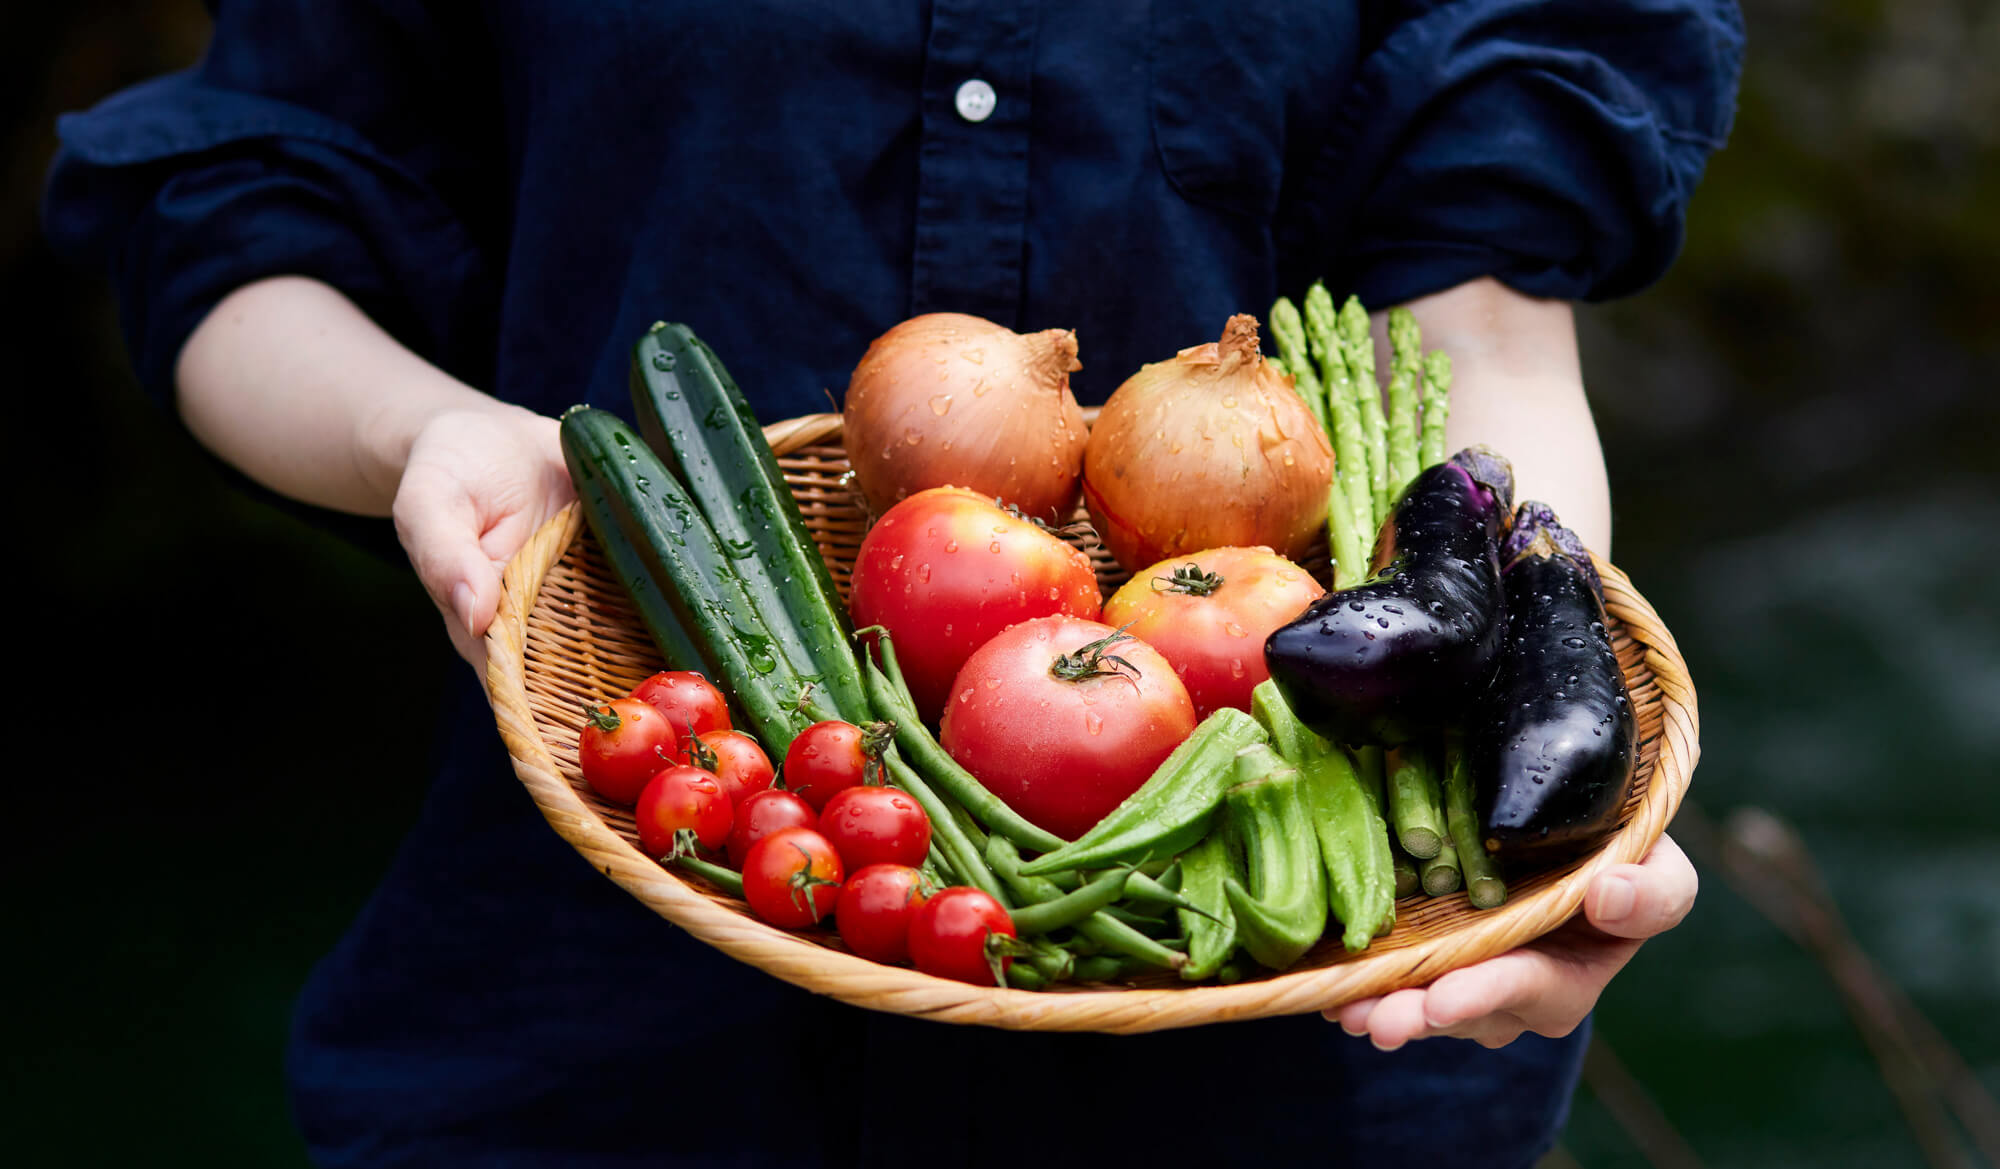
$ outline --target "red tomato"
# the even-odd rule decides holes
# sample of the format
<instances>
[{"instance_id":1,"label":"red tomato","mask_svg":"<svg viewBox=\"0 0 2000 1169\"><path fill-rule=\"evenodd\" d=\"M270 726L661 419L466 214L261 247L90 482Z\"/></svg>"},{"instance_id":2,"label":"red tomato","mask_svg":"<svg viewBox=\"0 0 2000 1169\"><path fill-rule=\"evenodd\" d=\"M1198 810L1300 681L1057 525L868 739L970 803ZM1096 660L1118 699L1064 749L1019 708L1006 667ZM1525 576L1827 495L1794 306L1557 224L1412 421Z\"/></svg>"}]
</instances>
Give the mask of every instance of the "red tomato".
<instances>
[{"instance_id":1,"label":"red tomato","mask_svg":"<svg viewBox=\"0 0 2000 1169\"><path fill-rule=\"evenodd\" d=\"M775 772L767 756L754 738L743 732L731 730L701 732L689 749L690 760L693 764L713 773L719 780L732 805L740 805L748 796L771 787Z\"/></svg>"},{"instance_id":2,"label":"red tomato","mask_svg":"<svg viewBox=\"0 0 2000 1169\"><path fill-rule=\"evenodd\" d=\"M881 625L889 629L901 668L922 716L933 721L942 709L953 677L975 650L1004 628L1030 618L1059 614L1095 619L1102 599L1087 556L1049 532L997 506L992 499L964 489L947 487L920 491L892 507L864 537L853 572L850 608L856 627Z\"/></svg>"},{"instance_id":3,"label":"red tomato","mask_svg":"<svg viewBox=\"0 0 2000 1169\"><path fill-rule=\"evenodd\" d=\"M728 838L728 852L731 863L741 869L752 846L764 837L786 828L798 827L816 829L818 817L810 805L790 791L768 789L748 796L735 811L733 827Z\"/></svg>"},{"instance_id":4,"label":"red tomato","mask_svg":"<svg viewBox=\"0 0 2000 1169\"><path fill-rule=\"evenodd\" d=\"M647 703L627 698L586 707L586 722L579 736L579 763L585 779L598 794L608 800L625 805L633 804L649 780L664 768L686 760L679 752L684 731Z\"/></svg>"},{"instance_id":5,"label":"red tomato","mask_svg":"<svg viewBox=\"0 0 2000 1169\"><path fill-rule=\"evenodd\" d=\"M752 845L745 859L742 874L746 900L752 911L767 922L785 928L798 928L817 923L835 909L844 875L841 859L826 838L807 828L786 828L770 834Z\"/></svg>"},{"instance_id":6,"label":"red tomato","mask_svg":"<svg viewBox=\"0 0 2000 1169\"><path fill-rule=\"evenodd\" d=\"M988 940L995 936L1016 937L1009 913L986 892L970 887L952 887L934 895L919 908L909 926L908 947L914 966L925 973L985 986L1002 985L1006 968L1011 965L1012 956Z\"/></svg>"},{"instance_id":7,"label":"red tomato","mask_svg":"<svg viewBox=\"0 0 2000 1169\"><path fill-rule=\"evenodd\" d=\"M734 819L732 806L716 776L692 766L676 765L658 773L643 789L634 812L643 851L654 858L663 857L676 850L676 835L683 830L691 832L702 849L713 851L723 848L730 835Z\"/></svg>"},{"instance_id":8,"label":"red tomato","mask_svg":"<svg viewBox=\"0 0 2000 1169\"><path fill-rule=\"evenodd\" d=\"M1192 731L1197 720L1186 689L1157 650L1104 624L1068 617L1047 617L1015 625L981 647L960 671L942 723L941 744L962 765L1019 814L1068 840L1081 835L1144 783L1158 765Z\"/></svg>"},{"instance_id":9,"label":"red tomato","mask_svg":"<svg viewBox=\"0 0 2000 1169\"><path fill-rule=\"evenodd\" d=\"M788 748L783 765L784 784L819 811L837 791L865 783L869 761L865 734L860 727L838 720L829 720L810 725L796 737Z\"/></svg>"},{"instance_id":10,"label":"red tomato","mask_svg":"<svg viewBox=\"0 0 2000 1169\"><path fill-rule=\"evenodd\" d=\"M684 734L699 735L712 731L730 729L732 725L726 702L720 691L700 674L688 671L666 671L651 675L632 690L631 697L652 705L684 730Z\"/></svg>"},{"instance_id":11,"label":"red tomato","mask_svg":"<svg viewBox=\"0 0 2000 1169\"><path fill-rule=\"evenodd\" d=\"M908 944L909 925L931 894L930 885L918 870L907 865L876 863L860 868L849 877L839 894L836 911L836 924L842 940L857 955L888 964L907 964L910 959Z\"/></svg>"},{"instance_id":12,"label":"red tomato","mask_svg":"<svg viewBox=\"0 0 2000 1169\"><path fill-rule=\"evenodd\" d=\"M1165 560L1136 575L1105 603L1102 619L1161 651L1186 686L1200 718L1223 706L1249 710L1252 689L1270 675L1263 656L1263 643L1274 630L1292 620L1325 591L1302 569L1267 548L1224 547Z\"/></svg>"},{"instance_id":13,"label":"red tomato","mask_svg":"<svg viewBox=\"0 0 2000 1169\"><path fill-rule=\"evenodd\" d=\"M914 798L900 790L882 786L857 786L838 791L822 808L818 829L835 847L851 870L880 863L913 866L920 864L927 854L932 830L928 816Z\"/></svg>"}]
</instances>

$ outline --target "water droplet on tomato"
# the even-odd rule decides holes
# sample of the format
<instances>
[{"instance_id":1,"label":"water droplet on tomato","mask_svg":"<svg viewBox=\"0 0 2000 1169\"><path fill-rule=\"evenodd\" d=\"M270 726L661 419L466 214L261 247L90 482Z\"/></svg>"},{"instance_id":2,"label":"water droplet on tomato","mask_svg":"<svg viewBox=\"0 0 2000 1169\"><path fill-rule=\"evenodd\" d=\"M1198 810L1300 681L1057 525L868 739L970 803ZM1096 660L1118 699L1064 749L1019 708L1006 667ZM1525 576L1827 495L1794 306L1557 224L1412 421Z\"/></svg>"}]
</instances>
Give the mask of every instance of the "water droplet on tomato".
<instances>
[{"instance_id":1,"label":"water droplet on tomato","mask_svg":"<svg viewBox=\"0 0 2000 1169\"><path fill-rule=\"evenodd\" d=\"M1093 735L1101 734L1104 722L1103 717L1093 710L1086 710L1085 715L1085 725L1088 732Z\"/></svg>"},{"instance_id":2,"label":"water droplet on tomato","mask_svg":"<svg viewBox=\"0 0 2000 1169\"><path fill-rule=\"evenodd\" d=\"M928 563L917 566L916 572L917 578L922 582L927 583L931 580L932 568Z\"/></svg>"},{"instance_id":3,"label":"water droplet on tomato","mask_svg":"<svg viewBox=\"0 0 2000 1169\"><path fill-rule=\"evenodd\" d=\"M935 394L930 399L930 406L934 415L943 416L949 411L952 399L950 394Z\"/></svg>"},{"instance_id":4,"label":"water droplet on tomato","mask_svg":"<svg viewBox=\"0 0 2000 1169\"><path fill-rule=\"evenodd\" d=\"M1223 624L1223 629L1226 634L1233 637L1248 637L1248 631L1242 626L1234 621L1228 621Z\"/></svg>"},{"instance_id":5,"label":"water droplet on tomato","mask_svg":"<svg viewBox=\"0 0 2000 1169\"><path fill-rule=\"evenodd\" d=\"M948 554L957 552L959 546L957 540L953 539L947 541L943 547L943 551Z\"/></svg>"}]
</instances>

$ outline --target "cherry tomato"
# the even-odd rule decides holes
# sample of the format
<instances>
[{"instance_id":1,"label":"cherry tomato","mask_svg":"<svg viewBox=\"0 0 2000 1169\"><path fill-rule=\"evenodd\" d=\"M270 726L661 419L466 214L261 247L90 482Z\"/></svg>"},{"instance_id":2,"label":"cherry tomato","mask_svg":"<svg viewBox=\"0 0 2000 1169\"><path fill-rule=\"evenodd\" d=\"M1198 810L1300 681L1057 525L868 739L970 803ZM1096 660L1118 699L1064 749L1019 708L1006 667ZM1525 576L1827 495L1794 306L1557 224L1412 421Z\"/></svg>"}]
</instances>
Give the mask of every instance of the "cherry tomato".
<instances>
[{"instance_id":1,"label":"cherry tomato","mask_svg":"<svg viewBox=\"0 0 2000 1169\"><path fill-rule=\"evenodd\" d=\"M688 765L676 765L660 772L648 783L638 798L635 814L642 850L657 859L675 851L677 832L690 830L701 848L712 851L721 849L729 838L734 820L732 805L715 775Z\"/></svg>"},{"instance_id":2,"label":"cherry tomato","mask_svg":"<svg viewBox=\"0 0 2000 1169\"><path fill-rule=\"evenodd\" d=\"M769 789L749 795L735 811L734 825L728 837L728 852L731 863L741 869L752 846L764 837L782 829L796 827L816 829L818 818L813 808L797 795L789 791Z\"/></svg>"},{"instance_id":3,"label":"cherry tomato","mask_svg":"<svg viewBox=\"0 0 2000 1169\"><path fill-rule=\"evenodd\" d=\"M783 771L785 786L806 800L816 811L822 809L835 792L865 783L869 763L863 729L836 719L810 725L793 740L784 758Z\"/></svg>"},{"instance_id":4,"label":"cherry tomato","mask_svg":"<svg viewBox=\"0 0 2000 1169\"><path fill-rule=\"evenodd\" d=\"M986 892L970 887L953 887L941 891L921 905L910 924L907 943L913 964L922 972L979 985L1000 985L1013 958L988 942L992 936L1016 937L1009 913Z\"/></svg>"},{"instance_id":5,"label":"cherry tomato","mask_svg":"<svg viewBox=\"0 0 2000 1169\"><path fill-rule=\"evenodd\" d=\"M702 675L688 671L666 671L655 674L638 684L630 696L654 707L683 729L683 734L700 735L711 731L731 729L732 724L726 702L721 692Z\"/></svg>"},{"instance_id":6,"label":"cherry tomato","mask_svg":"<svg viewBox=\"0 0 2000 1169\"><path fill-rule=\"evenodd\" d=\"M910 923L932 894L930 884L916 868L898 864L876 863L860 868L848 878L837 900L836 923L842 940L856 954L875 961L892 964L907 964L910 960L908 938Z\"/></svg>"},{"instance_id":7,"label":"cherry tomato","mask_svg":"<svg viewBox=\"0 0 2000 1169\"><path fill-rule=\"evenodd\" d=\"M996 795L1029 820L1066 839L1076 839L1139 787L1194 727L1197 719L1186 689L1158 650L1100 623L1061 616L1036 619L1011 627L980 648L961 670L942 722L941 742L948 752Z\"/></svg>"},{"instance_id":8,"label":"cherry tomato","mask_svg":"<svg viewBox=\"0 0 2000 1169\"><path fill-rule=\"evenodd\" d=\"M1105 603L1102 619L1161 651L1186 686L1200 719L1224 705L1248 711L1252 689L1270 675L1263 656L1263 644L1272 631L1294 619L1325 591L1303 569L1266 548L1225 547L1163 561L1134 576Z\"/></svg>"},{"instance_id":9,"label":"cherry tomato","mask_svg":"<svg viewBox=\"0 0 2000 1169\"><path fill-rule=\"evenodd\" d=\"M770 787L774 779L774 771L768 757L753 737L741 731L720 730L700 733L689 747L690 762L716 775L733 805L739 805L749 796Z\"/></svg>"},{"instance_id":10,"label":"cherry tomato","mask_svg":"<svg viewBox=\"0 0 2000 1169\"><path fill-rule=\"evenodd\" d=\"M964 489L947 487L920 491L892 507L865 536L854 565L850 608L857 628L881 624L890 631L901 668L922 717L934 721L943 707L954 676L975 650L1004 628L1026 619L1055 614L1097 618L1101 599L1093 570L1082 552L1029 521L1000 508L992 499Z\"/></svg>"},{"instance_id":11,"label":"cherry tomato","mask_svg":"<svg viewBox=\"0 0 2000 1169\"><path fill-rule=\"evenodd\" d=\"M928 816L911 796L897 789L880 786L855 786L836 792L821 811L818 829L835 847L851 870L880 863L913 866L920 864L928 853L932 830Z\"/></svg>"},{"instance_id":12,"label":"cherry tomato","mask_svg":"<svg viewBox=\"0 0 2000 1169\"><path fill-rule=\"evenodd\" d=\"M798 928L817 923L835 909L844 875L841 859L824 837L808 828L785 828L764 837L750 847L742 872L746 900L752 911L767 922L785 928Z\"/></svg>"},{"instance_id":13,"label":"cherry tomato","mask_svg":"<svg viewBox=\"0 0 2000 1169\"><path fill-rule=\"evenodd\" d=\"M579 737L578 760L587 783L603 798L626 806L634 803L649 780L667 766L686 761L680 753L683 730L647 703L627 698L586 707L586 721Z\"/></svg>"}]
</instances>

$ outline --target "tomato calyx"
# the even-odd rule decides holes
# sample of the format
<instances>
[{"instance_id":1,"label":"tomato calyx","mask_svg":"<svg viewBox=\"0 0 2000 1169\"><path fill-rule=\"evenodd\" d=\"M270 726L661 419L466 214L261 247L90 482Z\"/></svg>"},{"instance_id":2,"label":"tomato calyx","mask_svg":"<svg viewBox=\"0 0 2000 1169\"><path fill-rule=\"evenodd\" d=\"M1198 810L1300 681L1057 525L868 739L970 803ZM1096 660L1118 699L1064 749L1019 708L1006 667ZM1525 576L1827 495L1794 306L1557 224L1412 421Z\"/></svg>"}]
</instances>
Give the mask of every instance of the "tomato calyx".
<instances>
[{"instance_id":1,"label":"tomato calyx","mask_svg":"<svg viewBox=\"0 0 2000 1169\"><path fill-rule=\"evenodd\" d=\"M713 773L717 771L719 760L716 752L696 735L689 733L688 753L691 764L699 769Z\"/></svg>"},{"instance_id":2,"label":"tomato calyx","mask_svg":"<svg viewBox=\"0 0 2000 1169\"><path fill-rule=\"evenodd\" d=\"M618 730L623 721L613 708L607 704L595 704L587 703L582 706L587 724L594 727L601 732L609 733Z\"/></svg>"},{"instance_id":3,"label":"tomato calyx","mask_svg":"<svg viewBox=\"0 0 2000 1169\"><path fill-rule=\"evenodd\" d=\"M1006 986L1005 959L1024 957L1032 953L1032 947L1015 937L988 929L982 947L984 958L994 978L996 986Z\"/></svg>"},{"instance_id":4,"label":"tomato calyx","mask_svg":"<svg viewBox=\"0 0 2000 1169\"><path fill-rule=\"evenodd\" d=\"M865 760L863 782L867 786L881 786L885 785L883 762L884 753L893 745L897 725L890 721L874 721L862 725L863 735L861 745Z\"/></svg>"},{"instance_id":5,"label":"tomato calyx","mask_svg":"<svg viewBox=\"0 0 2000 1169\"><path fill-rule=\"evenodd\" d=\"M1094 529L1088 519L1078 519L1065 523L1057 524L1039 517L1026 514L1015 504L994 496L994 502L997 508L1012 517L1028 524L1047 534L1062 538L1087 533L1094 533Z\"/></svg>"},{"instance_id":6,"label":"tomato calyx","mask_svg":"<svg viewBox=\"0 0 2000 1169\"><path fill-rule=\"evenodd\" d=\"M795 842L787 841L800 855L805 862L805 866L791 875L787 882L789 893L795 907L810 913L814 922L818 923L823 918L817 901L812 895L812 889L823 886L839 886L843 882L822 877L811 871L815 860L812 852Z\"/></svg>"},{"instance_id":7,"label":"tomato calyx","mask_svg":"<svg viewBox=\"0 0 2000 1169\"><path fill-rule=\"evenodd\" d=\"M1198 563L1192 561L1174 569L1170 576L1154 576L1151 583L1154 592L1172 592L1197 597L1208 597L1223 586L1225 579L1220 574L1204 571Z\"/></svg>"},{"instance_id":8,"label":"tomato calyx","mask_svg":"<svg viewBox=\"0 0 2000 1169\"><path fill-rule=\"evenodd\" d=\"M669 866L672 862L685 858L700 856L699 842L696 832L690 828L679 828L674 831L672 846L668 852L657 859L660 864Z\"/></svg>"},{"instance_id":9,"label":"tomato calyx","mask_svg":"<svg viewBox=\"0 0 2000 1169\"><path fill-rule=\"evenodd\" d=\"M1050 674L1058 680L1075 683L1098 677L1127 677L1136 679L1141 672L1129 660L1105 651L1120 641L1135 640L1121 628L1106 636L1086 644L1069 653L1058 656L1051 665Z\"/></svg>"}]
</instances>

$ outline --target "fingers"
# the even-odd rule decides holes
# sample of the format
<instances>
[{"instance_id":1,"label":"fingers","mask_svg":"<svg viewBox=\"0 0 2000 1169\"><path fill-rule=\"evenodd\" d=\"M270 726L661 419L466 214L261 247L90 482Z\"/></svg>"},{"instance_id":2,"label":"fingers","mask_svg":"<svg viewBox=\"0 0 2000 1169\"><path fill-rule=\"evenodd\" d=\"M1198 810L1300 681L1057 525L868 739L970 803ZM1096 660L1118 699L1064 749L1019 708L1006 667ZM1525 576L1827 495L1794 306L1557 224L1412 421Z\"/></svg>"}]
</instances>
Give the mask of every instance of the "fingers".
<instances>
[{"instance_id":1,"label":"fingers","mask_svg":"<svg viewBox=\"0 0 2000 1169\"><path fill-rule=\"evenodd\" d=\"M430 466L415 463L405 472L391 511L399 538L423 586L441 612L452 641L459 654L477 667L483 657L482 637L498 606L499 571L480 543L482 518L472 496L449 474Z\"/></svg>"},{"instance_id":2,"label":"fingers","mask_svg":"<svg viewBox=\"0 0 2000 1169\"><path fill-rule=\"evenodd\" d=\"M1693 866L1673 839L1663 835L1642 863L1618 865L1608 869L1594 880L1585 900L1585 916L1592 925L1607 934L1626 939L1645 939L1677 926L1692 908L1700 882Z\"/></svg>"}]
</instances>

